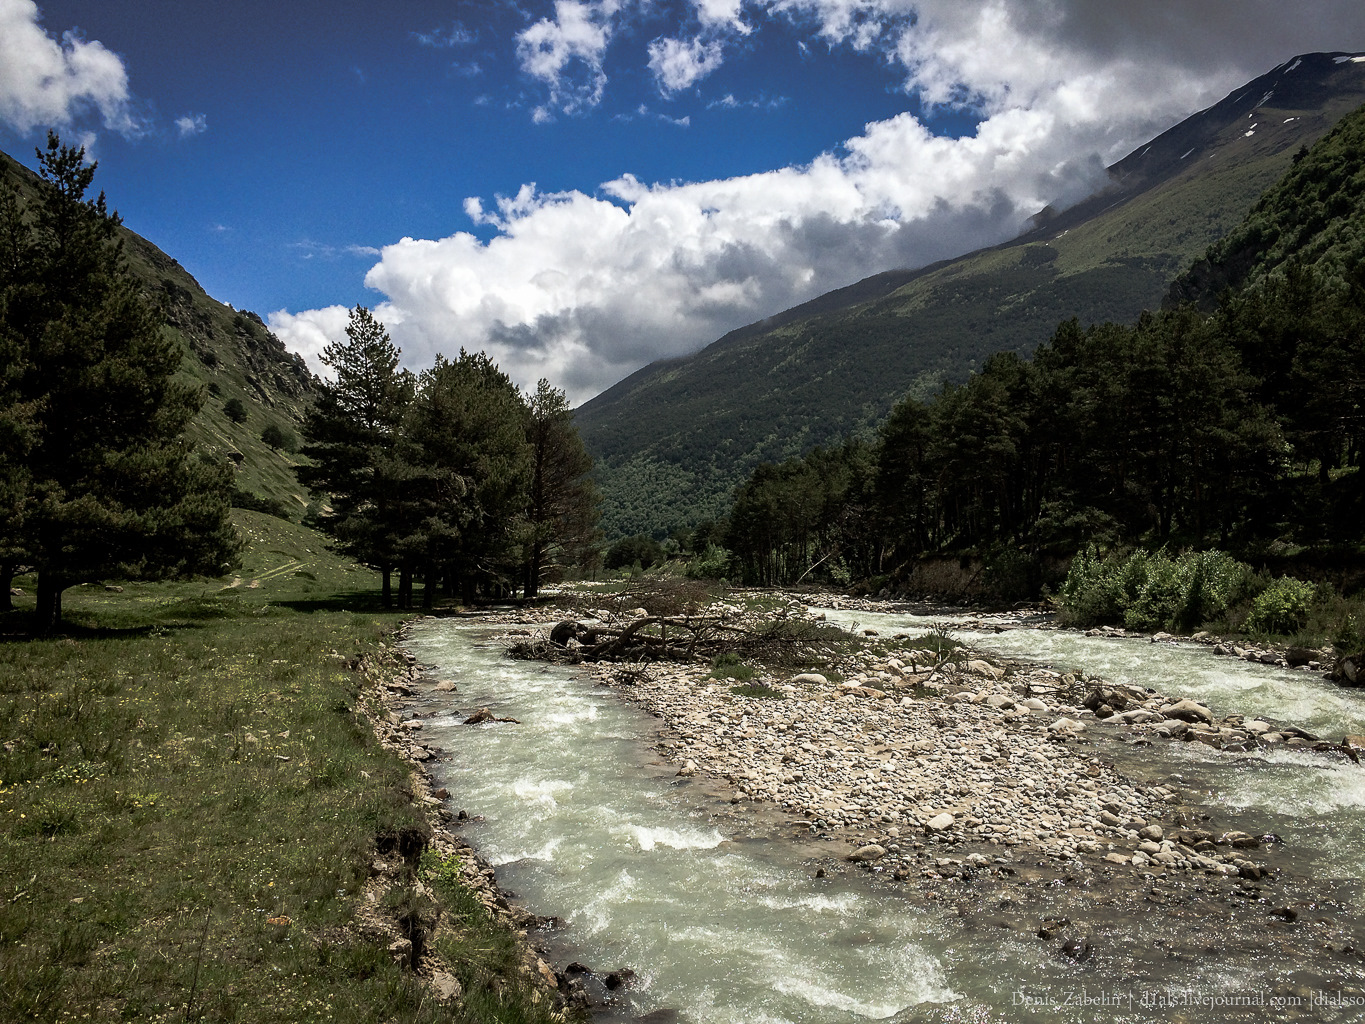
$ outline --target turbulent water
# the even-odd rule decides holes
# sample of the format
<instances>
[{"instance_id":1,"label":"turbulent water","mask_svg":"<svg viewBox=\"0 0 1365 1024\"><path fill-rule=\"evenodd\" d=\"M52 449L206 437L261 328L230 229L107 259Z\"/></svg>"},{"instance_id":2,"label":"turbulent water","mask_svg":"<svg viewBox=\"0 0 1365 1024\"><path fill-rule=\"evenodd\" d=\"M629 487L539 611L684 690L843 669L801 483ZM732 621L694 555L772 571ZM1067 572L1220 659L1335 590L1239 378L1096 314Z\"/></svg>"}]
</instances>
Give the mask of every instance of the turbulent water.
<instances>
[{"instance_id":1,"label":"turbulent water","mask_svg":"<svg viewBox=\"0 0 1365 1024\"><path fill-rule=\"evenodd\" d=\"M449 714L425 720L424 737L452 754L434 770L464 808L486 819L466 831L529 910L561 918L576 956L603 971L627 966L637 973L622 1014L669 1010L696 1024L731 1022L992 1021L1149 1021L1175 1019L1168 1010L1135 1004L1076 1008L1028 1003L1046 993L1082 994L1093 981L1078 966L1047 955L1030 935L1004 931L975 938L889 889L836 878L814 879L809 848L772 840L772 828L745 829L713 816L717 801L658 761L651 745L657 722L573 670L506 659L478 626L426 619L410 632L409 650L460 687L448 696ZM1034 630L976 635L960 629L958 636L999 652L1198 697L1218 709L1263 713L1319 733L1365 732L1359 700L1308 676L1213 657L1205 648L1184 649ZM1232 808L1274 816L1279 832L1294 832L1333 875L1361 873L1350 843L1360 834L1365 796L1360 777L1305 755L1285 753L1266 759L1217 756L1198 744L1172 744L1175 771L1186 772ZM1239 993L1254 975L1248 964L1183 965L1181 981L1207 993ZM921 632L928 620L859 614L860 623L886 631ZM461 717L480 706L521 723L461 726Z\"/></svg>"}]
</instances>

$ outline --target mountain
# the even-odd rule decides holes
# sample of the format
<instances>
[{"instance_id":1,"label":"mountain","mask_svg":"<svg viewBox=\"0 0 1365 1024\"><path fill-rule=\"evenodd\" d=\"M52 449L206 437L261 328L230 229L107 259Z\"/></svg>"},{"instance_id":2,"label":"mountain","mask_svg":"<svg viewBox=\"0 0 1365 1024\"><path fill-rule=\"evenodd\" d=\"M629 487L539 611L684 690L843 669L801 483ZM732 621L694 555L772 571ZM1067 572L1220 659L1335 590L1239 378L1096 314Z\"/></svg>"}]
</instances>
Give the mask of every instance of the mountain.
<instances>
[{"instance_id":1,"label":"mountain","mask_svg":"<svg viewBox=\"0 0 1365 1024\"><path fill-rule=\"evenodd\" d=\"M284 511L297 520L305 508L307 491L300 487L294 472L300 458L288 450L315 392L316 381L299 356L289 353L255 313L236 310L210 297L181 265L144 238L125 228L119 229L130 268L148 296L166 310L166 330L181 343L183 354L181 373L204 387L206 400L189 431L203 457L231 461L236 468L237 504ZM38 176L6 154L0 152L0 184L16 183L22 195L31 196L38 185ZM273 424L282 447L271 447L260 436ZM241 405L240 423L224 410L235 398Z\"/></svg>"},{"instance_id":2,"label":"mountain","mask_svg":"<svg viewBox=\"0 0 1365 1024\"><path fill-rule=\"evenodd\" d=\"M1296 153L1325 134L1343 115L1365 103L1365 56L1338 53L1298 56L1173 127L1112 166L1106 188L1064 212L1041 212L1028 232L1011 242L916 270L890 270L731 333L692 356L650 364L579 408L575 422L597 463L607 536L655 533L726 514L733 489L761 461L777 461L851 434L870 432L896 401L910 392L926 398L945 381L961 381L990 354L1003 349L1029 355L1065 319L1126 322L1161 303L1173 279L1242 221L1247 209L1291 167Z\"/></svg>"}]
</instances>

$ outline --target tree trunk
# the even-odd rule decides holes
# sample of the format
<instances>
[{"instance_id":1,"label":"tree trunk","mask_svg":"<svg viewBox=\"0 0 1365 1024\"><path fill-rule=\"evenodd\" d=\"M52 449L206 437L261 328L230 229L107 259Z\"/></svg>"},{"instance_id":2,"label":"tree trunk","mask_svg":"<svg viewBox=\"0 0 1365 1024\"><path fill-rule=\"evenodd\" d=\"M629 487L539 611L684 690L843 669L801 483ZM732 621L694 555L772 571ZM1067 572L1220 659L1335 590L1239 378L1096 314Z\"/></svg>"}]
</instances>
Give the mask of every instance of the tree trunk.
<instances>
[{"instance_id":1,"label":"tree trunk","mask_svg":"<svg viewBox=\"0 0 1365 1024\"><path fill-rule=\"evenodd\" d=\"M2 563L0 567L0 612L7 612L13 609L12 597L11 593L16 566L11 563Z\"/></svg>"},{"instance_id":2,"label":"tree trunk","mask_svg":"<svg viewBox=\"0 0 1365 1024\"><path fill-rule=\"evenodd\" d=\"M49 635L56 631L61 622L62 611L61 606L61 597L65 584L58 575L50 571L40 569L38 574L37 593L37 605L35 615L35 632L41 635Z\"/></svg>"},{"instance_id":3,"label":"tree trunk","mask_svg":"<svg viewBox=\"0 0 1365 1024\"><path fill-rule=\"evenodd\" d=\"M410 563L405 562L401 565L400 573L398 603L400 609L407 610L412 609L412 597L413 573Z\"/></svg>"},{"instance_id":4,"label":"tree trunk","mask_svg":"<svg viewBox=\"0 0 1365 1024\"><path fill-rule=\"evenodd\" d=\"M385 609L391 609L393 605L393 599L391 578L392 574L392 566L385 564L382 570L382 604Z\"/></svg>"},{"instance_id":5,"label":"tree trunk","mask_svg":"<svg viewBox=\"0 0 1365 1024\"><path fill-rule=\"evenodd\" d=\"M524 587L526 599L532 599L537 597L539 578L541 572L543 557L540 542L534 542L532 546L526 565Z\"/></svg>"},{"instance_id":6,"label":"tree trunk","mask_svg":"<svg viewBox=\"0 0 1365 1024\"><path fill-rule=\"evenodd\" d=\"M436 570L434 564L428 563L424 570L424 583L422 605L424 610L431 610L434 606L435 591L438 583Z\"/></svg>"}]
</instances>

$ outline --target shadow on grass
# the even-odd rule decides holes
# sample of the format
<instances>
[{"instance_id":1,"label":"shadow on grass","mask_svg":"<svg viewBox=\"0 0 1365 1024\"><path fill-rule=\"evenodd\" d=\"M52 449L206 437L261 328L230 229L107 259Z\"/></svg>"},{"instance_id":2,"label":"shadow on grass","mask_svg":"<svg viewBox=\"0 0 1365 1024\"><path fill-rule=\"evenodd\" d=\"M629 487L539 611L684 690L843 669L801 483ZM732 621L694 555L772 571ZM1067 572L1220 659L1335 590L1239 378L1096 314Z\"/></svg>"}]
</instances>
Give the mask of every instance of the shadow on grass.
<instances>
[{"instance_id":1,"label":"shadow on grass","mask_svg":"<svg viewBox=\"0 0 1365 1024\"><path fill-rule=\"evenodd\" d=\"M379 592L372 591L348 591L317 597L286 599L272 599L270 604L304 613L345 611L356 612L398 613L403 610L394 607L384 608Z\"/></svg>"}]
</instances>

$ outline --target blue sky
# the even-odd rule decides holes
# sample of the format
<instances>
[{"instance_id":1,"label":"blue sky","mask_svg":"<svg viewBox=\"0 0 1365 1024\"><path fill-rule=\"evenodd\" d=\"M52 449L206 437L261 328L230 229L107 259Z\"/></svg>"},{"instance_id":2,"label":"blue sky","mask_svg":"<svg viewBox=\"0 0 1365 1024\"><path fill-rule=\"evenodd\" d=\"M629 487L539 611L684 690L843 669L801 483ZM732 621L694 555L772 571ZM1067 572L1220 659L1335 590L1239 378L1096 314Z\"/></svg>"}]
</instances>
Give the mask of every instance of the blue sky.
<instances>
[{"instance_id":1,"label":"blue sky","mask_svg":"<svg viewBox=\"0 0 1365 1024\"><path fill-rule=\"evenodd\" d=\"M1283 5L1253 0L1154 3L1123 11L1111 3L919 0L552 0L196 3L155 0L0 0L0 148L28 163L49 126L86 143L100 162L98 182L129 225L179 260L217 298L265 315L288 345L312 356L344 326L347 306L375 306L415 368L440 351L484 347L525 386L544 374L580 401L654 358L692 351L730 329L881 270L927 262L1009 237L1045 203L1078 199L1102 180L1102 168L1153 134L1300 51L1365 48L1365 16L1358 1Z\"/></svg>"}]
</instances>

